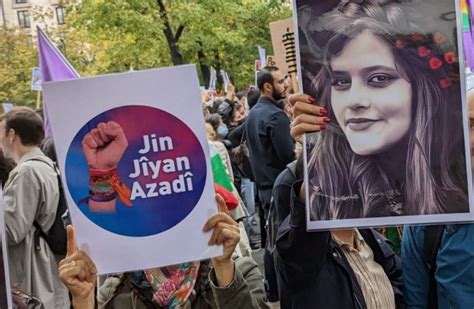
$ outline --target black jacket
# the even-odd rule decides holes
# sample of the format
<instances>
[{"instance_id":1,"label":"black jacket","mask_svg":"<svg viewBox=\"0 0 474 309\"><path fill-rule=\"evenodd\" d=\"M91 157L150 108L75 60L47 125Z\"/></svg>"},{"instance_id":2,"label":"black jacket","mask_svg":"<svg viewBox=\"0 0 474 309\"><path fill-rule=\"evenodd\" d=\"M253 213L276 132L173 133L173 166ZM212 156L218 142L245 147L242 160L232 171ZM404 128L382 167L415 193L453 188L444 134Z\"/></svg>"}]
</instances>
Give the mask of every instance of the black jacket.
<instances>
[{"instance_id":1,"label":"black jacket","mask_svg":"<svg viewBox=\"0 0 474 309\"><path fill-rule=\"evenodd\" d=\"M342 308L346 309L355 308L367 308L361 289L349 263L341 249L332 238L330 232L306 232L305 206L299 200L295 192L299 192L302 180L293 185L290 214L283 222L279 229L276 244L278 259L278 270L287 291L289 304L286 308ZM358 230L374 254L374 260L381 265L388 277L394 290L397 307L403 307L402 281L400 259L390 247L384 237L372 229Z\"/></svg>"},{"instance_id":2,"label":"black jacket","mask_svg":"<svg viewBox=\"0 0 474 309\"><path fill-rule=\"evenodd\" d=\"M290 122L288 117L283 110L276 102L269 98L261 96L256 104L251 110L246 121L246 129L245 133L251 160L251 164L257 187L261 190L272 190L275 179L284 170L287 164L294 160L295 156L294 151L294 142L290 135Z\"/></svg>"}]
</instances>

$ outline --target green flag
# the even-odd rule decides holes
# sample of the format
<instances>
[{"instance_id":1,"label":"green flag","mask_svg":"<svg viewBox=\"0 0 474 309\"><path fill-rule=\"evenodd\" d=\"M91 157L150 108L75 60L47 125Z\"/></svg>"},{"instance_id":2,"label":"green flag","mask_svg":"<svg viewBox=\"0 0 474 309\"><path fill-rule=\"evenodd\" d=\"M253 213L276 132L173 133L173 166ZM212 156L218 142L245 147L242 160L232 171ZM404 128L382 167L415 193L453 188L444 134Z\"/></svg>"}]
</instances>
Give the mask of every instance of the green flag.
<instances>
[{"instance_id":1,"label":"green flag","mask_svg":"<svg viewBox=\"0 0 474 309\"><path fill-rule=\"evenodd\" d=\"M213 175L214 181L217 185L218 184L226 189L231 192L233 191L233 187L230 178L227 173L225 167L219 154L218 150L214 145L210 144L209 143L210 149L211 164Z\"/></svg>"}]
</instances>

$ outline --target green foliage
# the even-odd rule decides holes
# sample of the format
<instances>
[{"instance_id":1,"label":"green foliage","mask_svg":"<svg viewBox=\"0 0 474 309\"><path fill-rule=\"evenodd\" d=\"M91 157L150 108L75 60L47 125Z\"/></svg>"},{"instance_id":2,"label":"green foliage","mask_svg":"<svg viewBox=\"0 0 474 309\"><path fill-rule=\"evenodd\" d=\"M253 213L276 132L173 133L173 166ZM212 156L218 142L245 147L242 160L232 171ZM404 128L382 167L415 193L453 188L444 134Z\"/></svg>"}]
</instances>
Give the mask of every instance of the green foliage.
<instances>
[{"instance_id":1,"label":"green foliage","mask_svg":"<svg viewBox=\"0 0 474 309\"><path fill-rule=\"evenodd\" d=\"M27 34L7 28L0 28L0 103L9 102L18 105L26 105L31 107L35 107L36 97L37 93L31 90L31 82L32 68L38 65L37 53L33 46L31 39Z\"/></svg>"},{"instance_id":2,"label":"green foliage","mask_svg":"<svg viewBox=\"0 0 474 309\"><path fill-rule=\"evenodd\" d=\"M82 76L112 73L190 63L196 63L202 84L207 86L210 67L226 70L237 88L241 89L253 83L254 73L254 61L258 58L257 45L264 47L271 55L271 43L268 25L270 22L291 17L291 6L287 1L267 0L83 0L79 3L73 3L68 6L66 17L66 24L58 28L46 25L44 30ZM10 102L21 105L35 106L37 92L30 90L31 69L38 65L36 45L26 33L3 28L0 32L0 102ZM54 17L49 10L35 6L32 10L32 17L41 24L53 21Z\"/></svg>"},{"instance_id":3,"label":"green foliage","mask_svg":"<svg viewBox=\"0 0 474 309\"><path fill-rule=\"evenodd\" d=\"M208 70L210 66L227 71L239 89L253 83L253 70L254 62L258 57L256 45L261 45L271 54L271 43L268 25L271 21L287 18L292 15L289 4L278 1L246 0L202 0L198 1L182 0L85 0L71 10L68 20L72 33L82 33L88 48L81 53L89 53L89 61L81 60L81 55L67 55L80 71L84 70L88 73L105 73L125 71L132 68L137 70L183 63L197 63L203 84L208 81Z\"/></svg>"}]
</instances>

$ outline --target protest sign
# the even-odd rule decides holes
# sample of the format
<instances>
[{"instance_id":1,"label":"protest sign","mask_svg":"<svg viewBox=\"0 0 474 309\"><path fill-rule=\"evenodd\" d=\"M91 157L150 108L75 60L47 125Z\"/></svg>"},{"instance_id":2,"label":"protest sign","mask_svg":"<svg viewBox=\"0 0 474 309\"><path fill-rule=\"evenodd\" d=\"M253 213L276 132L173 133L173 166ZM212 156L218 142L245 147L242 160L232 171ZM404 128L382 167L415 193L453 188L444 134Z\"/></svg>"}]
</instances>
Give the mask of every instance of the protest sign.
<instances>
[{"instance_id":1,"label":"protest sign","mask_svg":"<svg viewBox=\"0 0 474 309\"><path fill-rule=\"evenodd\" d=\"M14 106L12 103L2 103L2 107L5 114L6 113L12 110L13 110Z\"/></svg>"},{"instance_id":2,"label":"protest sign","mask_svg":"<svg viewBox=\"0 0 474 309\"><path fill-rule=\"evenodd\" d=\"M149 268L199 260L222 254L222 248L206 245L211 235L201 231L208 218L217 211L207 141L204 129L204 121L200 105L194 103L200 101L200 93L196 69L194 65L110 75L43 84L44 94L47 100L60 168L73 222L76 228L79 247L88 251L101 274Z\"/></svg>"},{"instance_id":3,"label":"protest sign","mask_svg":"<svg viewBox=\"0 0 474 309\"><path fill-rule=\"evenodd\" d=\"M226 71L222 69L221 68L220 73L223 79L223 83L224 91L227 92L227 88L229 83L230 83L230 80L228 75Z\"/></svg>"},{"instance_id":4,"label":"protest sign","mask_svg":"<svg viewBox=\"0 0 474 309\"><path fill-rule=\"evenodd\" d=\"M210 77L208 90L216 90L217 74L215 68L211 67L210 70Z\"/></svg>"},{"instance_id":5,"label":"protest sign","mask_svg":"<svg viewBox=\"0 0 474 309\"><path fill-rule=\"evenodd\" d=\"M258 74L264 66L264 65L263 66L261 61L262 60L256 59L258 60L255 60L254 68L255 76L255 85L257 85L257 82ZM264 64L264 61L263 63Z\"/></svg>"},{"instance_id":6,"label":"protest sign","mask_svg":"<svg viewBox=\"0 0 474 309\"><path fill-rule=\"evenodd\" d=\"M271 36L274 54L275 67L276 65L284 75L288 75L291 79L291 85L294 92L298 92L299 87L297 81L297 64L295 42L295 36L293 28L293 20L291 18L270 23L269 27L270 27Z\"/></svg>"},{"instance_id":7,"label":"protest sign","mask_svg":"<svg viewBox=\"0 0 474 309\"><path fill-rule=\"evenodd\" d=\"M388 225L462 222L473 221L471 161L469 134L469 120L466 102L463 58L457 43L461 41L461 29L457 24L455 0L407 1L382 5L373 2L319 1L310 4L306 1L296 0L294 9L297 13L299 65L298 69L304 92L314 97L318 105L325 109L329 122L322 132L306 135L304 142L305 175L307 215L307 228L311 230Z\"/></svg>"},{"instance_id":8,"label":"protest sign","mask_svg":"<svg viewBox=\"0 0 474 309\"><path fill-rule=\"evenodd\" d=\"M260 63L263 64L266 62L266 50L260 46L257 46L259 57Z\"/></svg>"},{"instance_id":9,"label":"protest sign","mask_svg":"<svg viewBox=\"0 0 474 309\"><path fill-rule=\"evenodd\" d=\"M41 71L39 67L35 67L32 71L31 88L32 90L37 91L42 91L41 80Z\"/></svg>"},{"instance_id":10,"label":"protest sign","mask_svg":"<svg viewBox=\"0 0 474 309\"><path fill-rule=\"evenodd\" d=\"M9 274L8 259L6 239L5 231L4 212L3 193L0 187L0 196L3 198L0 198L0 242L1 240L0 249L0 309L7 308L12 308L12 302L10 280Z\"/></svg>"}]
</instances>

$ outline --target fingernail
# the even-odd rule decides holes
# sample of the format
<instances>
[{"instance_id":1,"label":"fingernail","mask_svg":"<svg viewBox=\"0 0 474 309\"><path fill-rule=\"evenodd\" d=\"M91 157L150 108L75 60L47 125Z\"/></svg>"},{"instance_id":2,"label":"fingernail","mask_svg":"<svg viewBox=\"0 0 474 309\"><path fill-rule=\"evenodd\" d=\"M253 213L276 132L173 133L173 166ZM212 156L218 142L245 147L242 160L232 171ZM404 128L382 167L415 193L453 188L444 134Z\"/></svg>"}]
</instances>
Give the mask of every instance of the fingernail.
<instances>
[{"instance_id":1,"label":"fingernail","mask_svg":"<svg viewBox=\"0 0 474 309\"><path fill-rule=\"evenodd\" d=\"M315 99L312 97L310 95L308 99L310 103L315 103Z\"/></svg>"},{"instance_id":2,"label":"fingernail","mask_svg":"<svg viewBox=\"0 0 474 309\"><path fill-rule=\"evenodd\" d=\"M326 125L320 125L320 130L325 130L326 129Z\"/></svg>"},{"instance_id":3,"label":"fingernail","mask_svg":"<svg viewBox=\"0 0 474 309\"><path fill-rule=\"evenodd\" d=\"M324 116L328 114L326 110L327 109L321 108L320 113Z\"/></svg>"},{"instance_id":4,"label":"fingernail","mask_svg":"<svg viewBox=\"0 0 474 309\"><path fill-rule=\"evenodd\" d=\"M327 117L324 117L323 120L323 122L327 123L331 122L331 119Z\"/></svg>"}]
</instances>

